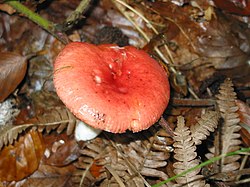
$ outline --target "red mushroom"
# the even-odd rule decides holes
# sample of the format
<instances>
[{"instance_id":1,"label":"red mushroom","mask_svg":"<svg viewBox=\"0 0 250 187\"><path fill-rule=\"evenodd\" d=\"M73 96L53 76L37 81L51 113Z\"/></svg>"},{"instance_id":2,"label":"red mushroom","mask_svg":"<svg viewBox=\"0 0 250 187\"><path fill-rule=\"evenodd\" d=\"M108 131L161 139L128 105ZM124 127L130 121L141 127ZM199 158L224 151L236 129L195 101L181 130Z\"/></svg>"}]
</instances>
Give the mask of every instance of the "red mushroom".
<instances>
[{"instance_id":1,"label":"red mushroom","mask_svg":"<svg viewBox=\"0 0 250 187\"><path fill-rule=\"evenodd\" d=\"M166 73L160 65L145 52L136 48L131 46L119 47L117 45L105 44L97 46L89 43L73 42L65 47L56 58L54 66L54 84L58 95L64 103L76 117L93 127L115 133L121 133L126 131L127 129L136 132L149 128L152 125L159 119L167 106L169 100L170 94L169 84Z\"/></svg>"}]
</instances>

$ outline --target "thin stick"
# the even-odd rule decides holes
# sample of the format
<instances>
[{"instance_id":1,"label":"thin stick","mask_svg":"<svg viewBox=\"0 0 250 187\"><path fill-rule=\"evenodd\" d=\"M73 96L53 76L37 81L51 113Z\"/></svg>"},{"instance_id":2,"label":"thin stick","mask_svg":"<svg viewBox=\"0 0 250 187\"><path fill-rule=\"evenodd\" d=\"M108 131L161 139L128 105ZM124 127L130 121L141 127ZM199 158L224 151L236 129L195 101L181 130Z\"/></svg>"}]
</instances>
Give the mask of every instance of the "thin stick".
<instances>
[{"instance_id":1,"label":"thin stick","mask_svg":"<svg viewBox=\"0 0 250 187\"><path fill-rule=\"evenodd\" d=\"M78 19L80 19L84 11L86 11L86 10L88 7L91 1L92 0L82 0L78 6L67 18L64 24L65 28L66 26L65 30L67 30L71 28Z\"/></svg>"},{"instance_id":2,"label":"thin stick","mask_svg":"<svg viewBox=\"0 0 250 187\"><path fill-rule=\"evenodd\" d=\"M123 184L122 180L117 173L111 166L107 165L103 166L111 173L119 185L121 187L126 187L124 183Z\"/></svg>"},{"instance_id":3,"label":"thin stick","mask_svg":"<svg viewBox=\"0 0 250 187\"><path fill-rule=\"evenodd\" d=\"M172 98L171 100L171 104L175 106L185 106L189 107L191 106L202 107L206 107L215 106L216 105L216 101L212 99L188 99L176 98Z\"/></svg>"}]
</instances>

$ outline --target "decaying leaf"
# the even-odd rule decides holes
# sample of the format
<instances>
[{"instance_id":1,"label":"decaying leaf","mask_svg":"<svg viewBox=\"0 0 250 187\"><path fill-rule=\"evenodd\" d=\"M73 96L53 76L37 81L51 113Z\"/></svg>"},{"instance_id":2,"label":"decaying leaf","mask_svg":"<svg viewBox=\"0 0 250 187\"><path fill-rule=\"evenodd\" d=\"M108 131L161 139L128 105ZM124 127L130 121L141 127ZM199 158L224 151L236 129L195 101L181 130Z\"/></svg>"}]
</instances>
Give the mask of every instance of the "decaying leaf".
<instances>
[{"instance_id":1,"label":"decaying leaf","mask_svg":"<svg viewBox=\"0 0 250 187\"><path fill-rule=\"evenodd\" d=\"M0 73L1 71L0 78L0 102L1 102L7 98L16 88L23 79L25 75L27 67L26 57L24 57L18 54L10 52L1 52L0 55Z\"/></svg>"},{"instance_id":2,"label":"decaying leaf","mask_svg":"<svg viewBox=\"0 0 250 187\"><path fill-rule=\"evenodd\" d=\"M213 111L209 111L202 115L200 119L198 119L197 123L190 128L192 138L195 143L195 145L198 145L202 143L202 140L204 140L209 136L210 132L214 132L214 131L217 127L219 121L219 117L220 117L218 112Z\"/></svg>"},{"instance_id":3,"label":"decaying leaf","mask_svg":"<svg viewBox=\"0 0 250 187\"><path fill-rule=\"evenodd\" d=\"M3 148L0 153L0 180L3 181L18 181L30 175L38 168L39 164L44 152L45 147L44 146L43 137L42 139L41 133L37 132L38 131L31 130L23 136L20 137L14 144L15 145L9 145Z\"/></svg>"},{"instance_id":4,"label":"decaying leaf","mask_svg":"<svg viewBox=\"0 0 250 187\"><path fill-rule=\"evenodd\" d=\"M185 126L185 122L183 117L179 115L177 123L177 126L175 130L175 134L174 138L175 142L173 145L175 147L174 154L175 152L174 158L178 161L173 164L175 174L178 174L199 164L200 160L196 158L197 157L196 148L196 147L192 138L191 133L188 127ZM187 186L194 187L200 187L209 186L211 185L206 185L204 180L202 180L203 176L199 175L200 169L196 169L191 172L188 173L184 176L177 178L176 181L179 184L186 184Z\"/></svg>"},{"instance_id":5,"label":"decaying leaf","mask_svg":"<svg viewBox=\"0 0 250 187\"><path fill-rule=\"evenodd\" d=\"M46 187L80 187L77 185L75 185L71 178L73 174L76 169L73 165L70 165L62 167L58 167L47 165L40 164L40 165L36 172L35 171L32 175L25 179L16 183L12 182L12 183L13 184L8 186L13 186L32 187Z\"/></svg>"},{"instance_id":6,"label":"decaying leaf","mask_svg":"<svg viewBox=\"0 0 250 187\"><path fill-rule=\"evenodd\" d=\"M46 148L44 156L43 161L46 165L57 166L63 167L68 165L77 159L79 155L79 147L76 141L73 136L68 136L64 133L60 134L55 133L51 133L49 134L44 136L44 140L46 147Z\"/></svg>"},{"instance_id":7,"label":"decaying leaf","mask_svg":"<svg viewBox=\"0 0 250 187\"><path fill-rule=\"evenodd\" d=\"M17 11L14 10L16 9L14 9L10 6L7 4L0 4L0 10L3 11L7 12L8 14L12 14Z\"/></svg>"},{"instance_id":8,"label":"decaying leaf","mask_svg":"<svg viewBox=\"0 0 250 187\"><path fill-rule=\"evenodd\" d=\"M236 104L239 108L238 112L241 123L245 124L248 127L244 127L250 132L250 107L245 103L239 100L236 100Z\"/></svg>"},{"instance_id":9,"label":"decaying leaf","mask_svg":"<svg viewBox=\"0 0 250 187\"><path fill-rule=\"evenodd\" d=\"M241 15L246 15L244 16L250 15L250 4L248 0L214 0L214 2L217 7L230 13L233 13Z\"/></svg>"},{"instance_id":10,"label":"decaying leaf","mask_svg":"<svg viewBox=\"0 0 250 187\"><path fill-rule=\"evenodd\" d=\"M136 10L139 9L149 22L155 23L154 18L159 17L160 23L159 25L152 24L160 34L164 35L165 40L161 39L163 43L159 48L167 62L176 66L176 70L181 72L185 77L191 87L196 91L204 80L212 76L216 72L222 75L226 75L236 79L240 82L244 82L248 78L250 69L247 63L249 59L249 30L247 25L240 24L234 17L226 16L219 11L215 10L207 0L202 0L200 1L190 1L183 6L178 6L170 1L161 1L151 2L147 1L129 2L132 7L136 6ZM152 32L148 32L146 28L138 24L138 27L143 30L146 35L150 36ZM168 45L168 51L166 48L163 44ZM169 65L169 69L173 68Z\"/></svg>"},{"instance_id":11,"label":"decaying leaf","mask_svg":"<svg viewBox=\"0 0 250 187\"><path fill-rule=\"evenodd\" d=\"M241 136L242 139L245 144L249 147L250 147L250 107L245 103L239 100L236 100L236 103L239 108L238 112L240 120L240 124L242 128L243 127L240 132Z\"/></svg>"},{"instance_id":12,"label":"decaying leaf","mask_svg":"<svg viewBox=\"0 0 250 187\"><path fill-rule=\"evenodd\" d=\"M128 42L124 34L128 36L129 44L146 49L151 55L156 56L170 69L172 82L172 92L178 103L170 108L163 114L169 125L173 128L177 116L185 114L186 126L191 126L190 132L183 124L176 128L179 139L175 140L176 152L182 148L182 154L176 155L175 171L183 171L200 162L196 158L196 154L203 159L204 155L194 148L213 131L231 134L231 137L223 135L219 138L216 136L215 147L210 156L214 156L239 147L238 133L237 129L230 130L226 127L215 129L219 116L217 112L207 112L195 126L197 113L204 111L204 107L214 108L215 103L212 97L216 92L220 83L227 75L233 79L238 91L245 94L241 98L249 100L249 70L250 38L249 17L241 17L241 22L231 15L214 7L210 2L220 2L224 5L222 0L211 1L207 0L194 1L186 0L149 1L145 0L136 1L126 0L100 0L91 4L84 20L71 28L68 33L74 33L74 37L68 37L73 41L86 41L92 43L113 42L115 32L122 45ZM8 125L0 128L0 147L3 151L10 145L16 147L18 141L18 137L22 138L24 133L33 127L44 134L45 139L50 137L44 159L37 171L30 176L16 183L12 181L8 186L63 186L95 186L108 187L123 186L136 187L149 186L174 175L171 155L173 141L168 131L157 126L140 133L116 135L108 133L102 133L99 137L87 142L80 142L81 151L76 150L76 142L71 138L75 127L76 119L62 104L56 95L49 92L54 90L52 78L53 66L53 60L63 46L51 35L29 20L17 15L9 15L2 11L0 15L0 51L17 51L21 54L38 54L29 63L27 75L19 93L25 97L17 97L21 101L17 107L31 111L27 117L15 123L23 125ZM80 0L66 1L20 1L25 5L33 10L37 10L42 17L54 22L59 27L78 5ZM220 116L225 121L218 125L238 123L238 117L243 123L249 121L247 110L230 112L235 109L229 98L220 99L224 93L219 95ZM22 61L23 67L17 67L11 66L10 79L5 75L7 81L14 81L16 85L7 95L12 94L21 79L13 77L18 75L17 71L24 71L27 63ZM181 178L183 186L204 185L204 181L192 183L187 180L195 179L200 171L196 170ZM223 158L222 168L230 170L235 168L238 157ZM241 6L242 13L249 4L244 4L248 0L226 0ZM224 147L219 153L219 139L231 143L228 148ZM79 155L75 152L81 154L77 162L77 171L71 162ZM240 136L249 143L249 134L245 132ZM0 156L0 160L11 159L9 155ZM238 170L231 172L222 174L236 175ZM162 186L173 187L173 182ZM73 176L76 183L70 183ZM189 94L194 90L193 99ZM197 99L195 94L204 99ZM178 97L185 94L185 99ZM161 53L155 51L157 46ZM203 143L199 148L205 148ZM181 145L180 136L183 141ZM214 178L221 180L225 178Z\"/></svg>"}]
</instances>

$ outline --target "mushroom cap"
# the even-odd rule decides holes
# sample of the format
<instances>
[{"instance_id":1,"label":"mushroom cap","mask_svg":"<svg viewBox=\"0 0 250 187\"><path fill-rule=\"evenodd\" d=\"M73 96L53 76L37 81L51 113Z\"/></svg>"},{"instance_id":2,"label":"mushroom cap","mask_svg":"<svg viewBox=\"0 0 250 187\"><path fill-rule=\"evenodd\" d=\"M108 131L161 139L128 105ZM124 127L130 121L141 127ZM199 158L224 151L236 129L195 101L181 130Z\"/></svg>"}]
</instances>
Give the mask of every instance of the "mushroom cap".
<instances>
[{"instance_id":1,"label":"mushroom cap","mask_svg":"<svg viewBox=\"0 0 250 187\"><path fill-rule=\"evenodd\" d=\"M56 58L54 65L54 83L57 94L63 102L71 111L76 117L93 127L115 133L124 133L127 129L136 132L149 128L158 120L164 111L168 104L170 95L170 91L168 79L166 73L160 65L144 51L131 46L119 47L117 45L105 44L97 46L92 44L79 42L72 42L65 47Z\"/></svg>"}]
</instances>

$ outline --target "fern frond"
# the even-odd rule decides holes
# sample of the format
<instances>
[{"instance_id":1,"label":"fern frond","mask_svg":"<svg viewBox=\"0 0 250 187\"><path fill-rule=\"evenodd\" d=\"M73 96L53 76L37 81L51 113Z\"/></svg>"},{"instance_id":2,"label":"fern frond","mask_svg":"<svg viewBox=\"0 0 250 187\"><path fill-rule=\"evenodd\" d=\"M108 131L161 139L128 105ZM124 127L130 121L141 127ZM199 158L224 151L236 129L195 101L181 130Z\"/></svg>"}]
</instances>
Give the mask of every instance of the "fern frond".
<instances>
[{"instance_id":1,"label":"fern frond","mask_svg":"<svg viewBox=\"0 0 250 187\"><path fill-rule=\"evenodd\" d=\"M38 127L38 130L40 131L47 130L45 131L50 134L51 130L56 130L58 134L59 133L66 129L66 133L67 135L71 135L74 131L76 123L76 118L71 112L70 113L66 107L57 107L52 110L46 111L47 112L43 114L36 117L35 122Z\"/></svg>"},{"instance_id":2,"label":"fern frond","mask_svg":"<svg viewBox=\"0 0 250 187\"><path fill-rule=\"evenodd\" d=\"M105 132L106 138L101 138L101 136L91 141L80 151L82 155L78 162L79 168L86 170L90 164L94 163L103 169L100 170L100 176L94 180L97 180L105 179L101 182L101 186L105 186L107 184L112 184L112 186L118 185L118 182L126 184L126 186L131 186L140 187L145 185L150 186L144 178L144 176L156 177L160 180L168 178L168 175L160 169L166 167L170 154L169 153L169 146L172 142L169 141L169 137L163 133L158 134L159 130L153 127L144 132L134 134L130 133L113 135ZM168 186L172 186L171 182Z\"/></svg>"},{"instance_id":3,"label":"fern frond","mask_svg":"<svg viewBox=\"0 0 250 187\"><path fill-rule=\"evenodd\" d=\"M217 145L222 149L217 149L220 151L219 154L225 154L229 152L239 150L241 142L240 137L239 131L241 128L239 124L238 124L240 120L239 118L239 114L237 113L238 109L238 107L236 104L236 93L234 92L233 85L232 81L230 79L226 79L222 84L220 87L219 94L215 97L217 97L217 102L221 117L223 118L223 122L221 130L221 138L220 136L221 141L221 145ZM221 167L221 172L235 171L235 170L239 169L240 164L239 164L238 160L240 159L240 155L229 156L231 157L222 158L222 159L220 167ZM213 153L206 156L209 158L215 156L215 149L214 147L209 150ZM235 178L233 177L228 180L232 180Z\"/></svg>"},{"instance_id":4,"label":"fern frond","mask_svg":"<svg viewBox=\"0 0 250 187\"><path fill-rule=\"evenodd\" d=\"M218 122L220 117L219 112L211 111L209 111L202 115L201 116L201 117L197 122L195 125L191 126L190 130L192 134L191 135L196 146L202 143L202 140L205 140L210 134L210 132L214 132L215 128L217 128Z\"/></svg>"},{"instance_id":5,"label":"fern frond","mask_svg":"<svg viewBox=\"0 0 250 187\"><path fill-rule=\"evenodd\" d=\"M128 134L130 139L127 143L119 144L115 144L114 146L120 156L121 160L125 161L125 165L130 175L130 178L134 180L134 178L142 182L147 186L149 186L143 177L146 176L155 177L161 180L168 178L168 175L164 172L159 169L167 166L167 161L170 155L169 152L169 143L167 143L169 138L163 134L159 135L158 133L158 128L153 127L138 134ZM169 183L168 186L172 186ZM121 137L124 138L124 135ZM120 136L122 135L117 135Z\"/></svg>"},{"instance_id":6,"label":"fern frond","mask_svg":"<svg viewBox=\"0 0 250 187\"><path fill-rule=\"evenodd\" d=\"M5 125L0 127L0 149L4 146L10 144L11 144L17 139L19 134L24 131L33 127L38 129L41 133L44 129L48 133L52 130L56 130L58 134L59 133L66 129L66 131L67 135L71 135L73 132L75 128L76 123L76 119L65 107L63 108L56 108L29 120L24 124L18 125Z\"/></svg>"},{"instance_id":7,"label":"fern frond","mask_svg":"<svg viewBox=\"0 0 250 187\"><path fill-rule=\"evenodd\" d=\"M0 127L0 149L2 149L2 147L10 144L14 144L12 143L17 139L19 134L28 128L32 126L32 124L31 124L16 126L9 124L5 125Z\"/></svg>"},{"instance_id":8,"label":"fern frond","mask_svg":"<svg viewBox=\"0 0 250 187\"><path fill-rule=\"evenodd\" d=\"M116 150L118 149L112 146L111 142L103 138L98 137L87 143L85 147L80 151L81 155L76 165L78 168L83 169L83 179L82 179L84 186L89 186L99 182L103 180L100 186L107 186L107 184L114 186L119 186L119 183L123 183L128 185L138 187L143 186L144 182L137 176L132 176L133 171L130 171L127 165L129 164L123 158L121 153ZM99 168L98 175L91 171L97 166Z\"/></svg>"},{"instance_id":9,"label":"fern frond","mask_svg":"<svg viewBox=\"0 0 250 187\"><path fill-rule=\"evenodd\" d=\"M174 138L175 142L173 145L175 147L174 154L175 152L174 158L178 161L173 164L175 174L178 174L199 164L199 159L196 159L197 155L196 151L196 147L192 138L191 133L188 127L185 126L185 122L183 117L179 116L177 119L177 126L174 133L175 134ZM179 184L186 184L187 186L194 187L203 187L206 185L204 180L202 180L203 176L199 175L200 169L196 169L189 173L188 173L184 176L177 178L176 181Z\"/></svg>"}]
</instances>

